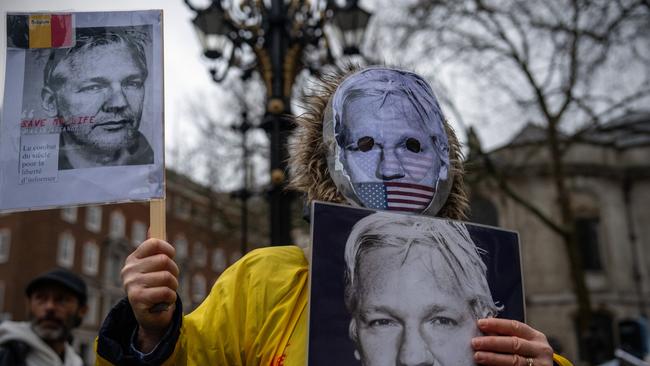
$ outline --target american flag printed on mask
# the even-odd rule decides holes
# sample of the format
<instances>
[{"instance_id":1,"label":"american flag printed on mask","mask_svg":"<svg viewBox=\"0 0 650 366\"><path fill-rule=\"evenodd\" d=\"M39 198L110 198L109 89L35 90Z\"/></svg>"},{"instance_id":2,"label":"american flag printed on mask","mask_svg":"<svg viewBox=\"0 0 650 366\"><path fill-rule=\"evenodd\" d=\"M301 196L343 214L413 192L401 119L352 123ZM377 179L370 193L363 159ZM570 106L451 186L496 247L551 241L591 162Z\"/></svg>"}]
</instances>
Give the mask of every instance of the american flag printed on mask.
<instances>
[{"instance_id":1,"label":"american flag printed on mask","mask_svg":"<svg viewBox=\"0 0 650 366\"><path fill-rule=\"evenodd\" d=\"M429 204L434 196L435 190L433 187L410 183L394 182L390 182L367 183L358 183L354 185L361 200L367 208L398 211L415 212L422 212Z\"/></svg>"}]
</instances>

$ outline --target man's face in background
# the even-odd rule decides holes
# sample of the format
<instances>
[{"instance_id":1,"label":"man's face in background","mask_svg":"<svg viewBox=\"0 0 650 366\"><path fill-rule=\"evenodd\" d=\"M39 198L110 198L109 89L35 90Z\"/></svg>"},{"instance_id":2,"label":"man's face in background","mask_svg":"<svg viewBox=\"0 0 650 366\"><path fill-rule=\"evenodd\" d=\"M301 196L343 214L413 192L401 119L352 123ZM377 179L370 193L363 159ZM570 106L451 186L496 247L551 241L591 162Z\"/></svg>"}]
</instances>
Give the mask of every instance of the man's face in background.
<instances>
[{"instance_id":1,"label":"man's face in background","mask_svg":"<svg viewBox=\"0 0 650 366\"><path fill-rule=\"evenodd\" d=\"M57 82L43 91L44 108L62 119L75 143L104 154L115 152L130 147L137 139L137 133L142 115L145 92L144 85L147 73L142 64L136 60L132 51L125 43L113 43L106 45L99 45L76 53L60 62L53 71L52 76Z\"/></svg>"},{"instance_id":2,"label":"man's face in background","mask_svg":"<svg viewBox=\"0 0 650 366\"><path fill-rule=\"evenodd\" d=\"M86 310L86 306L80 306L78 298L67 289L59 285L52 284L40 287L34 290L28 299L29 315L32 328L37 335L46 342L52 342L64 340L68 337L72 329L76 327L81 319L85 314Z\"/></svg>"},{"instance_id":3,"label":"man's face in background","mask_svg":"<svg viewBox=\"0 0 650 366\"><path fill-rule=\"evenodd\" d=\"M471 338L479 334L474 317L467 298L459 293L447 264L437 251L421 245L413 245L405 259L404 248L384 247L369 250L359 259L357 292L358 304L351 321L356 323L356 344L363 366L427 365L446 366L467 366L474 365L470 343Z\"/></svg>"}]
</instances>

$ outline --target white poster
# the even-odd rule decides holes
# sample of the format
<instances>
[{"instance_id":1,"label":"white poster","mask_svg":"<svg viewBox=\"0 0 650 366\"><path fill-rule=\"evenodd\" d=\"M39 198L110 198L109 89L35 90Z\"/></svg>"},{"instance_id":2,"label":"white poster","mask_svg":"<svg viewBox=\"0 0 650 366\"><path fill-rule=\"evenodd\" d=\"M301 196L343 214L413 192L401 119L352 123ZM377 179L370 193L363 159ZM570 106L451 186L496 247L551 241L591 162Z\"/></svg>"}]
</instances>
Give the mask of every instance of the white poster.
<instances>
[{"instance_id":1,"label":"white poster","mask_svg":"<svg viewBox=\"0 0 650 366\"><path fill-rule=\"evenodd\" d=\"M146 200L164 197L162 10L123 12L49 13L26 14L10 12L7 16L7 57L3 114L0 123L0 211L14 211L70 205Z\"/></svg>"}]
</instances>

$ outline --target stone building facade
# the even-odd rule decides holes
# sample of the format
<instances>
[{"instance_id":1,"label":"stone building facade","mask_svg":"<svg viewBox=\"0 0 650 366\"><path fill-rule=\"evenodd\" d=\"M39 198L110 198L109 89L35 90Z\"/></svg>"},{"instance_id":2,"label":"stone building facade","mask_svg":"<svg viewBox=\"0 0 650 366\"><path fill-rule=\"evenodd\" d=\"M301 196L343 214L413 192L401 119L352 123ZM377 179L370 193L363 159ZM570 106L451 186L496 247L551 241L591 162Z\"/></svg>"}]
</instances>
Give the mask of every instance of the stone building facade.
<instances>
[{"instance_id":1,"label":"stone building facade","mask_svg":"<svg viewBox=\"0 0 650 366\"><path fill-rule=\"evenodd\" d=\"M618 322L627 319L639 319L650 314L650 112L632 114L581 134L565 152L564 163L582 258L586 271L586 282L590 293L595 325L589 345L580 340L576 324L577 303L572 288L569 264L562 239L529 211L499 189L494 179L490 179L480 159L472 160L470 152L468 181L472 191L472 220L520 232L528 322L548 335L558 349L580 364L596 363L613 358L614 349L621 344ZM549 156L545 145L547 131L529 124L506 145L488 154L510 187L519 195L553 219L560 217L554 186L549 173Z\"/></svg>"},{"instance_id":2,"label":"stone building facade","mask_svg":"<svg viewBox=\"0 0 650 366\"><path fill-rule=\"evenodd\" d=\"M0 319L26 320L28 315L25 306L24 288L30 279L54 267L67 268L81 275L89 287L89 310L81 326L75 333L74 346L89 364L94 364L93 343L100 325L110 308L124 296L120 276L120 271L125 259L146 237L149 224L149 203L136 202L120 204L95 205L6 214L0 214ZM228 195L215 193L181 175L168 170L166 183L167 225L168 240L176 246L176 260L180 267L179 292L183 301L185 312L189 312L201 302L220 273L241 256L238 228L238 216L237 203L232 201ZM249 236L253 242L260 242L254 231Z\"/></svg>"}]
</instances>

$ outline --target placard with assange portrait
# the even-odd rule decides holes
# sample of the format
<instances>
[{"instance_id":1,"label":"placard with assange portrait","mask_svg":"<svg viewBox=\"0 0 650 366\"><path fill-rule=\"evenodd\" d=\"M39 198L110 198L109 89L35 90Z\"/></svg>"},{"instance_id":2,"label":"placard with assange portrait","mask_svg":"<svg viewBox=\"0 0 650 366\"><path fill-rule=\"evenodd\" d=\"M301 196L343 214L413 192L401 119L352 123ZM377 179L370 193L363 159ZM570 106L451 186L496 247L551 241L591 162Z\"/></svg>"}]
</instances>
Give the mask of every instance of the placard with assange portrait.
<instances>
[{"instance_id":1,"label":"placard with assange portrait","mask_svg":"<svg viewBox=\"0 0 650 366\"><path fill-rule=\"evenodd\" d=\"M2 119L0 123L0 211L17 211L71 205L146 200L164 197L162 10L141 11L56 13L7 13L7 50L5 87Z\"/></svg>"},{"instance_id":2,"label":"placard with assange portrait","mask_svg":"<svg viewBox=\"0 0 650 366\"><path fill-rule=\"evenodd\" d=\"M518 233L477 224L395 212L377 211L315 201L312 205L308 365L312 366L325 365L360 365L369 366L407 364L453 366L474 365L470 339L480 334L475 323L478 318L497 317L525 321L524 297Z\"/></svg>"}]
</instances>

